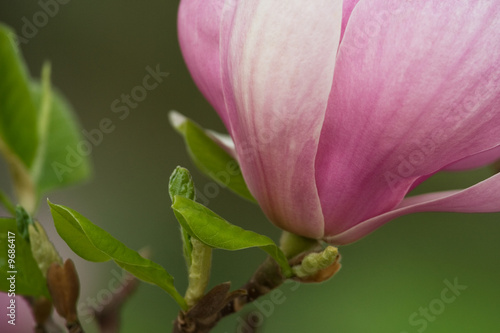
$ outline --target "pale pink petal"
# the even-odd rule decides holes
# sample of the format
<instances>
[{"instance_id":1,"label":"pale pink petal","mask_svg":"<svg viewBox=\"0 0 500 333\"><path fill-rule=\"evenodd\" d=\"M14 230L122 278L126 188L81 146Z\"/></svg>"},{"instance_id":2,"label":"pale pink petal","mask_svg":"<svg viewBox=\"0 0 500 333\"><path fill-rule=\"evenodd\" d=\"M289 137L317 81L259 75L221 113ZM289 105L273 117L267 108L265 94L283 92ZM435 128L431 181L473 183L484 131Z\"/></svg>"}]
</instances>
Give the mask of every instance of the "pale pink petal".
<instances>
[{"instance_id":1,"label":"pale pink petal","mask_svg":"<svg viewBox=\"0 0 500 333\"><path fill-rule=\"evenodd\" d=\"M182 52L190 73L198 87L205 97L213 106L229 130L227 115L223 94L221 75L220 56L219 49L221 17L224 3L231 1L219 0L182 0L180 4L178 16L178 30L179 40Z\"/></svg>"},{"instance_id":2,"label":"pale pink petal","mask_svg":"<svg viewBox=\"0 0 500 333\"><path fill-rule=\"evenodd\" d=\"M352 12L338 53L334 81L316 160L316 178L325 220L325 236L337 235L364 220L388 211L399 204L414 182L423 176L431 175L451 163L500 145L500 33L500 1L388 1L359 1Z\"/></svg>"},{"instance_id":3,"label":"pale pink petal","mask_svg":"<svg viewBox=\"0 0 500 333\"><path fill-rule=\"evenodd\" d=\"M440 212L483 213L500 211L500 174L496 174L486 180L466 189L459 191L438 192L406 198L396 207L392 210L386 213L367 220L359 224L340 234L328 238L327 241L338 245L351 243L358 240L388 222L398 217L412 213L429 211Z\"/></svg>"},{"instance_id":4,"label":"pale pink petal","mask_svg":"<svg viewBox=\"0 0 500 333\"><path fill-rule=\"evenodd\" d=\"M485 166L491 164L496 161L500 159L500 146L463 159L448 166L444 169L451 171L456 171L472 169Z\"/></svg>"},{"instance_id":5,"label":"pale pink petal","mask_svg":"<svg viewBox=\"0 0 500 333\"><path fill-rule=\"evenodd\" d=\"M323 217L315 183L314 162L321 128L332 83L335 59L339 43L342 12L342 0L321 0L305 2L301 0L253 0L239 2L234 6L226 6L223 14L222 43L223 84L232 133L241 167L249 188L269 218L281 228L309 237L323 237Z\"/></svg>"},{"instance_id":6,"label":"pale pink petal","mask_svg":"<svg viewBox=\"0 0 500 333\"><path fill-rule=\"evenodd\" d=\"M342 40L345 30L351 14L354 9L356 5L360 0L344 0L343 2L342 19L341 36L341 40Z\"/></svg>"}]
</instances>

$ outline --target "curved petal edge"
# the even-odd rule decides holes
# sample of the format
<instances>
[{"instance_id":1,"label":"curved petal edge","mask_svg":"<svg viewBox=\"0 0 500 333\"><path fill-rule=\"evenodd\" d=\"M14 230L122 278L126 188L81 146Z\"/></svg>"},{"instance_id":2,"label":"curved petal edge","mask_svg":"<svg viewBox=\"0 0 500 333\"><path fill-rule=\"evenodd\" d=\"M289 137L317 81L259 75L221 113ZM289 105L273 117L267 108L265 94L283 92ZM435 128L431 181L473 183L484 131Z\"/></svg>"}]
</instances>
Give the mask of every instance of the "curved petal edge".
<instances>
[{"instance_id":1,"label":"curved petal edge","mask_svg":"<svg viewBox=\"0 0 500 333\"><path fill-rule=\"evenodd\" d=\"M500 173L493 176L475 185L463 190L439 192L420 195L404 199L399 205L392 210L364 221L344 232L334 236L325 238L327 242L338 245L343 245L354 242L360 239L386 223L398 217L408 214L427 211L432 212L490 213L500 211Z\"/></svg>"}]
</instances>

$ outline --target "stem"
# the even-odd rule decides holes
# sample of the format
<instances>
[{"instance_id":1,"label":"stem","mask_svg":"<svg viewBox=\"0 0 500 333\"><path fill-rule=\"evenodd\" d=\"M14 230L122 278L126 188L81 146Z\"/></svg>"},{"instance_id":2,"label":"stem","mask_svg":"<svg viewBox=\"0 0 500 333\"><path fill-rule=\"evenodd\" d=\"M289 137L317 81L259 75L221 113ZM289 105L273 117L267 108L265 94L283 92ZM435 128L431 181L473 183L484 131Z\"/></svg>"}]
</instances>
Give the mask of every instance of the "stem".
<instances>
[{"instance_id":1,"label":"stem","mask_svg":"<svg viewBox=\"0 0 500 333\"><path fill-rule=\"evenodd\" d=\"M41 176L41 173L43 168L43 164L48 147L47 142L48 130L50 118L52 102L52 92L50 79L51 75L51 67L50 63L44 63L42 71L42 90L38 124L38 131L39 143L31 170L31 176L34 182L37 182Z\"/></svg>"},{"instance_id":2,"label":"stem","mask_svg":"<svg viewBox=\"0 0 500 333\"><path fill-rule=\"evenodd\" d=\"M0 151L4 156L7 162L10 171L14 189L17 198L17 202L27 210L30 214L34 213L36 206L36 193L35 186L28 170L21 160L12 152L4 142L0 138Z\"/></svg>"},{"instance_id":3,"label":"stem","mask_svg":"<svg viewBox=\"0 0 500 333\"><path fill-rule=\"evenodd\" d=\"M283 231L280 240L280 247L283 252L288 259L291 259L300 254L311 250L316 249L320 246L319 242L315 239L311 239L296 235L286 231Z\"/></svg>"},{"instance_id":4,"label":"stem","mask_svg":"<svg viewBox=\"0 0 500 333\"><path fill-rule=\"evenodd\" d=\"M210 275L212 255L212 249L195 238L191 238L192 250L191 257L192 261L189 270L189 284L186 292L185 299L189 308L196 304L203 296L209 281Z\"/></svg>"},{"instance_id":5,"label":"stem","mask_svg":"<svg viewBox=\"0 0 500 333\"><path fill-rule=\"evenodd\" d=\"M235 299L231 302L220 312L221 316L218 320L233 313L240 311L245 305L254 301L258 298L265 295L281 285L286 279L282 274L278 265L272 258L268 257L257 270L252 277L241 289L245 290L246 294Z\"/></svg>"}]
</instances>

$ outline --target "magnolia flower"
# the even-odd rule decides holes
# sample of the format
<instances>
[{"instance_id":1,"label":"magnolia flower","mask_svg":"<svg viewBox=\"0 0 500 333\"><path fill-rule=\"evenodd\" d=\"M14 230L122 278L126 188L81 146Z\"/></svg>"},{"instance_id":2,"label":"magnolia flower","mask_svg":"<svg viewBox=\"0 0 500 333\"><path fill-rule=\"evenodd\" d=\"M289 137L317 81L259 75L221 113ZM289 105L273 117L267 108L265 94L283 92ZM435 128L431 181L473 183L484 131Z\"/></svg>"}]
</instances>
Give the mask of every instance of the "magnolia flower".
<instances>
[{"instance_id":1,"label":"magnolia flower","mask_svg":"<svg viewBox=\"0 0 500 333\"><path fill-rule=\"evenodd\" d=\"M357 240L389 221L406 214L425 211L474 212L500 212L500 173L466 189L407 196L410 191L432 175L443 170L462 170L489 164L500 157L500 1L465 1L432 0L427 1L327 0L181 0L178 24L181 48L189 69L197 85L219 114L234 142L234 152L249 188L270 220L281 228L303 236L325 240L334 244L346 244Z\"/></svg>"}]
</instances>

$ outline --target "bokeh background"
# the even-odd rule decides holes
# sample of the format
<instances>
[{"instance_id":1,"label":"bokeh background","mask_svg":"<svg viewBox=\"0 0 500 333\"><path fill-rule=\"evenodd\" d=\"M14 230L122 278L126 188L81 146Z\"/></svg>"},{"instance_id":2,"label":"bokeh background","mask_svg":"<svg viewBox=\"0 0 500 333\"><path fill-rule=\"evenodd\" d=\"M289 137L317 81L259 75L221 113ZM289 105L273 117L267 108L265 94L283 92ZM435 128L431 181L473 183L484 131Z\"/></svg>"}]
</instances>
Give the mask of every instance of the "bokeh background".
<instances>
[{"instance_id":1,"label":"bokeh background","mask_svg":"<svg viewBox=\"0 0 500 333\"><path fill-rule=\"evenodd\" d=\"M181 137L169 126L167 114L170 109L178 110L208 128L224 131L222 123L194 85L181 56L176 35L176 16L178 1L152 0L144 2L127 0L87 1L73 0L59 6L59 11L21 48L32 75L38 76L44 61L51 60L53 84L61 89L74 106L83 129L89 131L97 127L102 118L110 118L117 128L92 150L93 178L84 184L48 194L51 201L72 207L135 250L150 246L153 258L175 276L178 289L184 291L186 275L177 223L171 211L167 188L169 174L178 165L189 167L199 188L203 189L210 181L198 172L187 156ZM284 301L263 312L265 319L258 332L305 332L332 333L497 332L500 327L500 264L500 214L471 215L440 213L423 213L397 219L360 242L341 248L343 268L332 280L319 285L283 285ZM123 309L123 332L169 332L178 309L169 296L156 287L143 283ZM98 299L119 270L113 263L96 264L83 261L74 255L55 232L46 204L42 202L38 216L65 257L75 259L82 281L81 302L86 303L89 297ZM257 206L242 200L221 188L219 193L210 199L208 206L235 224L279 239L280 231L270 224ZM242 285L265 257L259 250L248 250L237 253L215 251L211 286L231 280L234 287ZM170 75L122 121L111 110L111 102L143 82L147 66L158 66ZM24 24L43 9L37 1L5 0L0 2L0 21L12 27L21 37ZM462 174L445 174L434 177L423 185L421 191L465 187L494 174L490 167ZM454 301L442 308L439 300L446 281L454 282L468 286ZM247 332L238 314L222 322L213 332ZM0 185L3 190L10 186L5 165L0 164ZM435 308L427 319L417 313L430 306ZM83 321L88 332L96 332L95 326L84 317ZM247 312L256 310L255 306L249 306ZM415 323L409 322L413 313Z\"/></svg>"}]
</instances>

